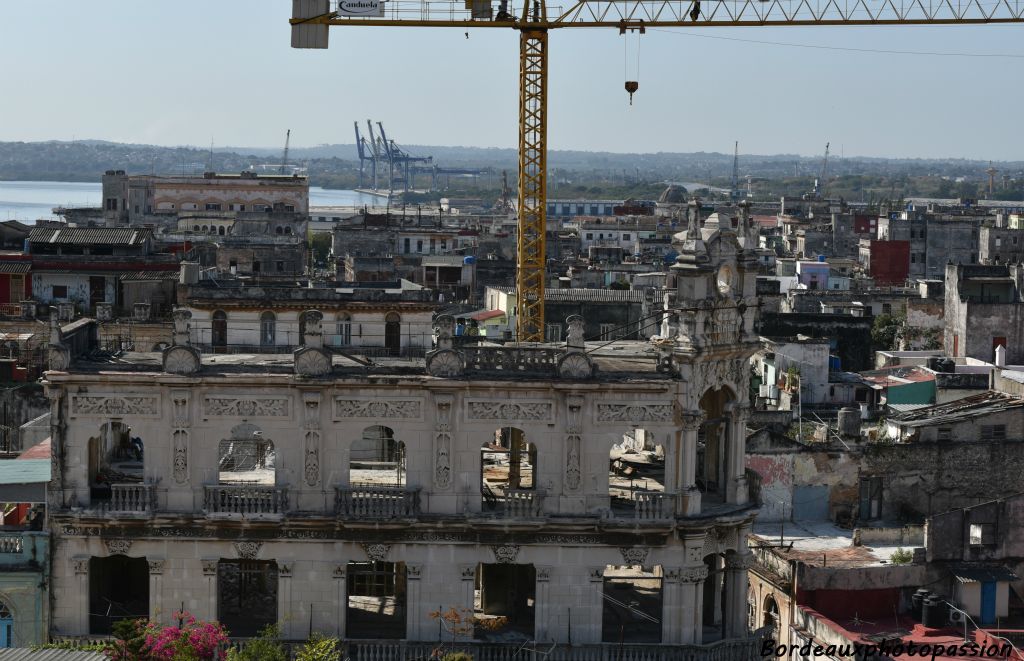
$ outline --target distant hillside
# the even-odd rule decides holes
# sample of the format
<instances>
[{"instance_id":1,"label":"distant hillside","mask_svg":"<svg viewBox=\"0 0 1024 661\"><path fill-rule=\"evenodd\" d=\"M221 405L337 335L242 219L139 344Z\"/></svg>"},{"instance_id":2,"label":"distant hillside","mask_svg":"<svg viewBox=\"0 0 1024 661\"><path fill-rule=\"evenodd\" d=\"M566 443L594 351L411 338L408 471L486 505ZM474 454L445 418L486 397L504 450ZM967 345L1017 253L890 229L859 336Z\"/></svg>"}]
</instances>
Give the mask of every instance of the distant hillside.
<instances>
[{"instance_id":1,"label":"distant hillside","mask_svg":"<svg viewBox=\"0 0 1024 661\"><path fill-rule=\"evenodd\" d=\"M96 140L82 140L71 142L0 142L0 180L98 181L106 169L122 169L132 173L178 174L202 172L210 168L210 151L202 148L125 144ZM656 153L652 154L569 151L551 151L548 158L552 181L560 178L657 181L693 181L728 180L732 174L733 155L718 153ZM946 159L890 159L851 157L829 159L830 176L856 175L958 177L981 181L989 162ZM290 161L307 165L313 185L353 186L358 178L357 152L353 143L290 149ZM472 167L515 172L517 159L513 149L448 146L408 145L403 148L415 155L432 156L439 167ZM821 173L821 158L790 155L740 155L739 174L763 178L812 177ZM280 149L239 147L214 150L212 168L222 172L237 172L255 165L279 163ZM1002 174L1019 177L1024 170L1024 161L994 164Z\"/></svg>"}]
</instances>

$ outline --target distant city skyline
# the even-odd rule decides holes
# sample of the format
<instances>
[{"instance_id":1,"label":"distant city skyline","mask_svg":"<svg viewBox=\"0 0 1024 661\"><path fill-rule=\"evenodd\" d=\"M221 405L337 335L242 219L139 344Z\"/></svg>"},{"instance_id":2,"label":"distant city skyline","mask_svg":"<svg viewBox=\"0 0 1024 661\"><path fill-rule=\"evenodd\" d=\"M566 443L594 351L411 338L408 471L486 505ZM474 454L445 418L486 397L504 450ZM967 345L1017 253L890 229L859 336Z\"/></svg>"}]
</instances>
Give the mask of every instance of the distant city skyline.
<instances>
[{"instance_id":1,"label":"distant city skyline","mask_svg":"<svg viewBox=\"0 0 1024 661\"><path fill-rule=\"evenodd\" d=\"M401 144L512 148L516 145L518 41L512 30L453 30L402 28L334 28L329 51L291 50L288 21L291 3L182 0L171 6L115 0L88 3L37 6L26 2L0 5L0 54L5 60L4 85L10 93L0 113L0 141L94 139L170 146L265 147L283 146L285 131L291 128L293 147L352 143L352 121L379 118ZM743 154L820 156L827 141L836 155L890 158L963 158L999 161L1024 161L1016 114L1024 102L1019 76L1024 54L1024 25L938 27L685 29L651 31L628 42L640 45L639 63L624 64L624 39L614 30L553 31L550 40L549 149L623 153L702 152L730 153L736 139ZM1016 56L1012 57L953 57L825 50L755 43L750 40L838 48ZM627 75L641 83L631 108L622 84Z\"/></svg>"}]
</instances>

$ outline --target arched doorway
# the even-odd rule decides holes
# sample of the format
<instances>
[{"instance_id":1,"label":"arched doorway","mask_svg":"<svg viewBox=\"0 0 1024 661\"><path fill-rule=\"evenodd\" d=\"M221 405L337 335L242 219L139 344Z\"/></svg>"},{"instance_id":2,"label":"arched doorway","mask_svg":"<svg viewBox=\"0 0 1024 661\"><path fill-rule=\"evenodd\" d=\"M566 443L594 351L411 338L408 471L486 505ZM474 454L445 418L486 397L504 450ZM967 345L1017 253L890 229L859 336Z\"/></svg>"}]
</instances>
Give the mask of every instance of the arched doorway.
<instances>
[{"instance_id":1,"label":"arched doorway","mask_svg":"<svg viewBox=\"0 0 1024 661\"><path fill-rule=\"evenodd\" d=\"M709 389L701 398L700 405L704 418L698 434L696 477L697 485L703 493L702 500L706 502L724 501L727 493L728 479L728 437L731 432L731 423L726 413L728 404L734 400L733 394L726 386L715 389Z\"/></svg>"},{"instance_id":2,"label":"arched doorway","mask_svg":"<svg viewBox=\"0 0 1024 661\"><path fill-rule=\"evenodd\" d=\"M401 325L400 327L401 318L399 314L394 312L389 312L385 317L385 347L389 355L396 356L400 354L401 348Z\"/></svg>"},{"instance_id":3,"label":"arched doorway","mask_svg":"<svg viewBox=\"0 0 1024 661\"><path fill-rule=\"evenodd\" d=\"M763 626L770 626L772 631L769 637L774 640L778 640L780 618L779 609L776 601L772 595L768 595L765 600L763 611Z\"/></svg>"},{"instance_id":4,"label":"arched doorway","mask_svg":"<svg viewBox=\"0 0 1024 661\"><path fill-rule=\"evenodd\" d=\"M215 353L225 353L227 346L227 313L221 310L218 310L213 313L212 318L211 343Z\"/></svg>"},{"instance_id":5,"label":"arched doorway","mask_svg":"<svg viewBox=\"0 0 1024 661\"><path fill-rule=\"evenodd\" d=\"M365 428L361 437L352 444L349 459L349 484L354 487L404 487L406 483L406 460L405 443L395 439L392 428L377 425Z\"/></svg>"},{"instance_id":6,"label":"arched doorway","mask_svg":"<svg viewBox=\"0 0 1024 661\"><path fill-rule=\"evenodd\" d=\"M335 346L348 346L351 344L352 326L352 318L349 313L344 312L337 314L337 333L335 337Z\"/></svg>"},{"instance_id":7,"label":"arched doorway","mask_svg":"<svg viewBox=\"0 0 1024 661\"><path fill-rule=\"evenodd\" d=\"M0 648L9 648L14 647L13 634L13 628L14 620L13 615L6 603L0 601Z\"/></svg>"}]
</instances>

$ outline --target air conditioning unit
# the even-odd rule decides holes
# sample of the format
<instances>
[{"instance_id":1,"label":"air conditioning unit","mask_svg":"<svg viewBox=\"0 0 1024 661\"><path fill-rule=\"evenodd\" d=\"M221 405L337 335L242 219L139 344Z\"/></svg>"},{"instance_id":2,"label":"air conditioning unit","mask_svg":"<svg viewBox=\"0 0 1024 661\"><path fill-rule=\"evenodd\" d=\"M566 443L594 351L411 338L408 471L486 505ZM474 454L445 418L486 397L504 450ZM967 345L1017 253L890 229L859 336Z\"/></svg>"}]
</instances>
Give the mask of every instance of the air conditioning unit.
<instances>
[{"instance_id":1,"label":"air conditioning unit","mask_svg":"<svg viewBox=\"0 0 1024 661\"><path fill-rule=\"evenodd\" d=\"M965 622L966 618L966 614L962 610L958 610L950 608L948 616L949 623L952 625L961 625Z\"/></svg>"}]
</instances>

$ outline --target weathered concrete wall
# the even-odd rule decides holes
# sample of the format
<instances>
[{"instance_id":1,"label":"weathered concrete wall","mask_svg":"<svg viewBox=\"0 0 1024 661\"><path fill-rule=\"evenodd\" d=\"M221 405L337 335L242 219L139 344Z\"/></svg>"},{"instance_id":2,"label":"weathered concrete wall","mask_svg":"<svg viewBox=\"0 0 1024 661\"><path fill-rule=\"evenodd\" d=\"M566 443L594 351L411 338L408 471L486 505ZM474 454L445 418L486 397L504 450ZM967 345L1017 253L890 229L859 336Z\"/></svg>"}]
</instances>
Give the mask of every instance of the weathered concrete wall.
<instances>
[{"instance_id":1,"label":"weathered concrete wall","mask_svg":"<svg viewBox=\"0 0 1024 661\"><path fill-rule=\"evenodd\" d=\"M0 423L11 428L10 436L12 444L19 444L19 435L17 429L21 426L45 413L49 412L49 402L44 393L42 386L36 382L13 387L0 389Z\"/></svg>"},{"instance_id":2,"label":"weathered concrete wall","mask_svg":"<svg viewBox=\"0 0 1024 661\"><path fill-rule=\"evenodd\" d=\"M758 333L765 336L794 336L798 334L833 340L834 352L841 358L843 370L858 371L870 368L872 355L871 332L874 318L868 317L861 318L848 315L818 314L789 314L761 313Z\"/></svg>"},{"instance_id":3,"label":"weathered concrete wall","mask_svg":"<svg viewBox=\"0 0 1024 661\"><path fill-rule=\"evenodd\" d=\"M837 571L834 567L814 566L801 562L797 567L797 583L801 591L828 590L844 590L853 591L907 587L918 587L925 583L925 565L895 565L852 568L843 568Z\"/></svg>"},{"instance_id":4,"label":"weathered concrete wall","mask_svg":"<svg viewBox=\"0 0 1024 661\"><path fill-rule=\"evenodd\" d=\"M908 525L900 527L859 527L853 530L854 545L876 546L912 546L919 547L924 545L925 532L925 525Z\"/></svg>"}]
</instances>

